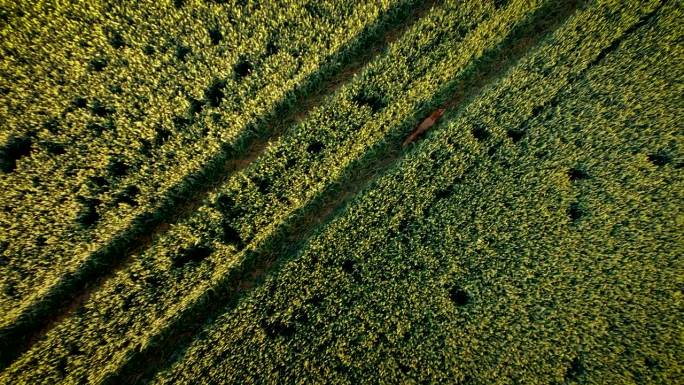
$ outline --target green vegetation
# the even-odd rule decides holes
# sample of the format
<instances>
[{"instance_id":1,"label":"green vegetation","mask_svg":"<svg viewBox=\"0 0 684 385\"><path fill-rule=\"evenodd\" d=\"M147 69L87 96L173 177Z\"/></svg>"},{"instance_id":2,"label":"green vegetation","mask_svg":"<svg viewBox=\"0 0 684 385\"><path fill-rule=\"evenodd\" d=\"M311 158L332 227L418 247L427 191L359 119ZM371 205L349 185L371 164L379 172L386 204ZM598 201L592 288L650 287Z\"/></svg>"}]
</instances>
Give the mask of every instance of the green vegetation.
<instances>
[{"instance_id":1,"label":"green vegetation","mask_svg":"<svg viewBox=\"0 0 684 385\"><path fill-rule=\"evenodd\" d=\"M286 382L327 383L479 383L676 383L681 374L682 355L681 282L681 199L684 192L681 175L681 137L676 122L682 111L681 86L672 81L684 75L676 65L683 53L669 50L681 36L681 8L670 5L651 15L652 7L602 6L586 8L470 106L451 115L451 120L346 208L345 212L309 241L304 250L219 319L215 320L175 366L158 377L158 383L193 383L199 378L210 378L217 383ZM569 66L557 67L553 59L562 57ZM595 26L591 32L576 26Z\"/></svg>"},{"instance_id":2,"label":"green vegetation","mask_svg":"<svg viewBox=\"0 0 684 385\"><path fill-rule=\"evenodd\" d=\"M154 336L160 333L212 291L226 284L232 270L250 258L250 251L266 241L277 228L343 172L346 166L394 128L391 122L405 118L429 98L442 84L451 80L488 47L494 47L516 23L522 21L537 5L511 7L497 12L492 6L454 4L435 9L352 81L315 109L304 121L271 145L262 156L246 169L232 177L187 220L176 224L147 250L109 280L83 304L83 311L62 321L46 338L18 361L7 373L17 372L26 382L53 381L61 376L56 355L68 356L74 348L87 357L93 373L66 372L88 377L96 382L129 360L137 346L145 347ZM445 27L450 33L434 33L436 24ZM406 77L408 67L424 76ZM139 311L135 316L130 313L133 307ZM26 365L35 369L26 372ZM483 39L489 33L490 41Z\"/></svg>"},{"instance_id":3,"label":"green vegetation","mask_svg":"<svg viewBox=\"0 0 684 385\"><path fill-rule=\"evenodd\" d=\"M173 3L126 9L68 7L62 10L32 9L32 14L11 19L24 34L9 33L9 51L32 31L22 23L29 15L50 25L66 18L76 23L61 36L52 36L50 27L44 30L45 39L73 40L74 28L102 34L94 37L82 36L82 50L74 50L73 44L55 45L62 50L49 57L32 59L28 64L39 69L20 67L12 61L34 56L18 51L6 61L7 100L20 104L6 109L9 143L3 159L32 149L31 156L18 158L14 169L0 179L5 198L0 220L4 229L2 275L1 327L11 327L33 317L40 302L64 290L75 277L86 277L120 250L115 237L130 238L129 232L154 219L154 208L173 200L174 194L189 193L185 187L213 169L202 170L210 159L217 164L225 154L222 149L241 145L269 112L285 108L292 97L292 90L335 69L348 55L344 47L353 39L363 43L358 34L373 34L373 25L384 12L402 12L412 1L303 3L272 2L260 7L253 1L241 6L227 4L183 3L176 12ZM63 86L45 74L45 85L32 83L32 71L55 70L52 65L65 66L63 77L74 81ZM41 107L28 90L45 88L59 95L47 96ZM64 144L64 154L52 154L40 146L47 141ZM88 64L93 55L109 63L100 72ZM219 25L223 38L214 45L209 32ZM111 34L125 40L125 45L111 44ZM50 124L45 128L45 110L58 110L51 113ZM116 127L91 132L90 126L106 127L111 124ZM40 111L34 114L23 110L33 105ZM91 28L94 19L106 24ZM163 31L175 31L171 35L156 36ZM127 20L141 20L126 28ZM34 126L33 133L19 131ZM22 88L19 78L29 83Z\"/></svg>"},{"instance_id":4,"label":"green vegetation","mask_svg":"<svg viewBox=\"0 0 684 385\"><path fill-rule=\"evenodd\" d=\"M0 111L0 159L2 196L0 258L0 349L0 384L109 383L457 383L461 384L674 383L683 375L682 262L683 141L678 117L683 115L682 5L655 0L639 2L531 0L432 2L415 11L416 1L176 1L129 8L98 3L63 6L16 4L0 7L3 53L0 95L9 102ZM400 143L423 119L441 106L447 113L421 140L401 151ZM358 51L373 37L388 32L392 23L407 23L408 27L369 54ZM309 94L315 104L279 133L272 120L299 112L297 103ZM340 82L316 100L315 89L336 72ZM46 53L39 57L24 41L33 34ZM363 54L373 58L363 68L343 69ZM263 151L254 150L256 137L263 141ZM226 172L228 162L243 164Z\"/></svg>"}]
</instances>

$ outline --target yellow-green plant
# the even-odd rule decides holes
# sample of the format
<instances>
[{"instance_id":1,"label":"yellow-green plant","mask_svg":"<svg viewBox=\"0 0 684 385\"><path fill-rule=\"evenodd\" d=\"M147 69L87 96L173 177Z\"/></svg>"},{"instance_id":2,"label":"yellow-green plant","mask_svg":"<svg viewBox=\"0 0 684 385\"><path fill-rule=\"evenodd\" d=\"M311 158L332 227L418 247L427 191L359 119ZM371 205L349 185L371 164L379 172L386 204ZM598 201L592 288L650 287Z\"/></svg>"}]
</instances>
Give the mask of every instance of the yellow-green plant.
<instances>
[{"instance_id":1,"label":"yellow-green plant","mask_svg":"<svg viewBox=\"0 0 684 385\"><path fill-rule=\"evenodd\" d=\"M276 1L261 5L254 1L225 4L198 2L151 2L135 7L104 3L59 5L17 3L11 9L3 46L11 53L1 64L12 75L2 78L6 99L27 108L11 105L1 113L8 141L1 156L26 155L14 160L17 167L0 176L3 209L0 213L2 256L0 267L0 337L16 334L16 330L43 317L78 286L111 267L111 261L119 258L127 241L145 235L163 207L169 213L204 180L211 179L230 148L239 147L265 117L289 105L296 89L314 86L317 80L340 66L368 34L381 30L392 12L404 12L413 1L349 2ZM31 34L39 34L33 41L49 52L39 57L25 42ZM34 97L41 89L49 90L50 96ZM56 144L59 155L46 148ZM60 72L58 80L50 71Z\"/></svg>"},{"instance_id":2,"label":"yellow-green plant","mask_svg":"<svg viewBox=\"0 0 684 385\"><path fill-rule=\"evenodd\" d=\"M189 313L200 311L205 301L230 283L233 272L250 264L254 249L268 243L275 233L300 213L333 182L358 166L354 163L388 136L405 134L407 129L429 105L435 94L460 78L474 61L496 48L519 25L524 23L541 7L554 3L520 2L498 9L491 4L449 2L432 10L402 37L351 81L313 110L309 116L268 147L264 154L243 171L234 175L203 203L190 218L175 225L109 280L83 304L80 311L65 319L40 342L8 369L6 377L24 381L52 381L62 378L73 380L84 377L95 383L116 372L134 358L137 350L147 349L157 336L169 332ZM69 369L61 373L55 354L71 363L66 346L75 346L88 359L67 364Z\"/></svg>"},{"instance_id":3,"label":"yellow-green plant","mask_svg":"<svg viewBox=\"0 0 684 385\"><path fill-rule=\"evenodd\" d=\"M587 5L489 89L462 110L445 115L442 126L349 205L344 212L309 240L304 249L210 325L172 368L158 375L155 384L195 383L204 379L222 383L466 383L470 384L629 383L674 384L681 375L683 323L681 317L682 236L680 231L682 190L682 142L676 123L681 112L682 49L672 49L682 37L682 8L676 4L636 4L597 2Z\"/></svg>"}]
</instances>

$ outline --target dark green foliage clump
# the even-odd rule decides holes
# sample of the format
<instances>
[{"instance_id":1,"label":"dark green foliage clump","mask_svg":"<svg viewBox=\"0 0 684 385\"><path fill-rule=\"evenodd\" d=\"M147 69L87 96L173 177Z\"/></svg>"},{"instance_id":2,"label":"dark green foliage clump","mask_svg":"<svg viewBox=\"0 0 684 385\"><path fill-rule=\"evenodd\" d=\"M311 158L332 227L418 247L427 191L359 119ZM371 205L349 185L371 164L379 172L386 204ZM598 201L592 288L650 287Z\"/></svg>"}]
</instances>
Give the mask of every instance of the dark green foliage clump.
<instances>
[{"instance_id":1,"label":"dark green foliage clump","mask_svg":"<svg viewBox=\"0 0 684 385\"><path fill-rule=\"evenodd\" d=\"M573 359L568 368L565 374L565 379L566 381L570 381L577 380L579 376L581 376L583 372L584 371L583 366L579 358L574 358L576 359Z\"/></svg>"},{"instance_id":2,"label":"dark green foliage clump","mask_svg":"<svg viewBox=\"0 0 684 385\"><path fill-rule=\"evenodd\" d=\"M107 167L108 174L114 177L121 177L127 174L130 170L130 166L123 161L114 157L110 161Z\"/></svg>"},{"instance_id":3,"label":"dark green foliage clump","mask_svg":"<svg viewBox=\"0 0 684 385\"><path fill-rule=\"evenodd\" d=\"M110 44L113 48L118 49L122 48L122 47L126 46L126 44L124 39L122 35L118 32L113 32L110 39Z\"/></svg>"},{"instance_id":4,"label":"dark green foliage clump","mask_svg":"<svg viewBox=\"0 0 684 385\"><path fill-rule=\"evenodd\" d=\"M176 59L182 62L186 60L187 54L188 56L191 52L191 48L187 46L180 44L176 45L175 54Z\"/></svg>"},{"instance_id":5,"label":"dark green foliage clump","mask_svg":"<svg viewBox=\"0 0 684 385\"><path fill-rule=\"evenodd\" d=\"M234 72L237 78L243 78L247 76L252 72L254 68L252 62L247 59L242 58L244 59L240 59L238 63L234 66Z\"/></svg>"},{"instance_id":6,"label":"dark green foliage clump","mask_svg":"<svg viewBox=\"0 0 684 385\"><path fill-rule=\"evenodd\" d=\"M472 135L479 141L484 141L488 139L491 135L490 134L484 126L480 123L476 123L472 128L471 131Z\"/></svg>"},{"instance_id":7,"label":"dark green foliage clump","mask_svg":"<svg viewBox=\"0 0 684 385\"><path fill-rule=\"evenodd\" d=\"M242 249L244 246L244 241L240 233L234 224L235 220L245 213L237 206L235 201L229 195L222 194L217 199L215 205L216 209L222 214L221 230L220 234L222 243L234 245L238 249Z\"/></svg>"},{"instance_id":8,"label":"dark green foliage clump","mask_svg":"<svg viewBox=\"0 0 684 385\"><path fill-rule=\"evenodd\" d=\"M98 222L100 218L97 208L101 203L100 199L90 198L81 198L80 200L82 205L81 210L78 215L76 219L77 223L86 228L94 226Z\"/></svg>"},{"instance_id":9,"label":"dark green foliage clump","mask_svg":"<svg viewBox=\"0 0 684 385\"><path fill-rule=\"evenodd\" d=\"M217 197L215 204L217 210L223 214L223 215L228 217L233 218L239 213L239 211L233 198L226 194L222 194Z\"/></svg>"},{"instance_id":10,"label":"dark green foliage clump","mask_svg":"<svg viewBox=\"0 0 684 385\"><path fill-rule=\"evenodd\" d=\"M115 111L113 108L109 107L99 100L94 100L91 105L90 109L92 114L99 117L106 117L114 113Z\"/></svg>"},{"instance_id":11,"label":"dark green foliage clump","mask_svg":"<svg viewBox=\"0 0 684 385\"><path fill-rule=\"evenodd\" d=\"M281 322L277 321L262 321L260 325L264 331L265 331L269 338L274 339L272 338L281 337L286 338L292 336L295 331L295 327L292 325L287 325Z\"/></svg>"},{"instance_id":12,"label":"dark green foliage clump","mask_svg":"<svg viewBox=\"0 0 684 385\"><path fill-rule=\"evenodd\" d=\"M506 6L509 2L509 0L493 0L493 1L495 8L500 9Z\"/></svg>"},{"instance_id":13,"label":"dark green foliage clump","mask_svg":"<svg viewBox=\"0 0 684 385\"><path fill-rule=\"evenodd\" d=\"M210 85L204 92L204 98L208 104L212 107L219 107L225 95L223 90L226 86L226 82L215 78Z\"/></svg>"},{"instance_id":14,"label":"dark green foliage clump","mask_svg":"<svg viewBox=\"0 0 684 385\"><path fill-rule=\"evenodd\" d=\"M670 163L672 160L670 156L666 152L660 151L659 152L653 153L648 155L648 160L652 163L657 166L663 166Z\"/></svg>"},{"instance_id":15,"label":"dark green foliage clump","mask_svg":"<svg viewBox=\"0 0 684 385\"><path fill-rule=\"evenodd\" d=\"M385 108L387 104L383 97L380 96L378 92L373 92L365 89L360 91L353 97L353 101L360 106L366 106L370 107L373 113L375 113Z\"/></svg>"},{"instance_id":16,"label":"dark green foliage clump","mask_svg":"<svg viewBox=\"0 0 684 385\"><path fill-rule=\"evenodd\" d=\"M254 179L253 177L253 182L257 189L261 194L268 194L271 189L271 183L268 178L259 177L255 177Z\"/></svg>"},{"instance_id":17,"label":"dark green foliage clump","mask_svg":"<svg viewBox=\"0 0 684 385\"><path fill-rule=\"evenodd\" d=\"M115 128L113 120L109 119L103 123L95 122L88 122L86 125L86 129L88 132L97 136L101 135L104 131L111 131Z\"/></svg>"},{"instance_id":18,"label":"dark green foliage clump","mask_svg":"<svg viewBox=\"0 0 684 385\"><path fill-rule=\"evenodd\" d=\"M218 27L215 26L208 29L208 31L209 37L212 45L218 45L222 39L223 37L222 33Z\"/></svg>"},{"instance_id":19,"label":"dark green foliage clump","mask_svg":"<svg viewBox=\"0 0 684 385\"><path fill-rule=\"evenodd\" d=\"M22 157L29 155L31 151L32 141L31 137L13 137L2 147L0 147L0 170L6 174L15 170L17 161Z\"/></svg>"},{"instance_id":20,"label":"dark green foliage clump","mask_svg":"<svg viewBox=\"0 0 684 385\"><path fill-rule=\"evenodd\" d=\"M188 116L192 117L193 116L200 113L203 109L205 103L204 101L193 98L189 98Z\"/></svg>"},{"instance_id":21,"label":"dark green foliage clump","mask_svg":"<svg viewBox=\"0 0 684 385\"><path fill-rule=\"evenodd\" d=\"M586 170L582 167L573 167L575 168L571 168L568 172L568 175L571 181L575 181L588 179L591 177L590 176Z\"/></svg>"},{"instance_id":22,"label":"dark green foliage clump","mask_svg":"<svg viewBox=\"0 0 684 385\"><path fill-rule=\"evenodd\" d=\"M59 128L59 120L56 118L49 118L44 122L42 126L52 134L56 134L60 131Z\"/></svg>"},{"instance_id":23,"label":"dark green foliage clump","mask_svg":"<svg viewBox=\"0 0 684 385\"><path fill-rule=\"evenodd\" d=\"M157 128L155 131L155 136L153 141L154 145L155 146L159 146L166 142L170 137L171 137L172 133L171 131L163 128ZM179 123L175 126L179 127L184 123ZM174 123L176 123L175 120Z\"/></svg>"},{"instance_id":24,"label":"dark green foliage clump","mask_svg":"<svg viewBox=\"0 0 684 385\"><path fill-rule=\"evenodd\" d=\"M197 263L205 259L212 253L212 249L210 247L202 245L194 245L184 249L173 255L172 259L172 263L174 267L178 268L192 263Z\"/></svg>"},{"instance_id":25,"label":"dark green foliage clump","mask_svg":"<svg viewBox=\"0 0 684 385\"><path fill-rule=\"evenodd\" d=\"M105 191L108 187L109 186L109 182L106 177L100 176L90 176L88 179L87 185L91 190L92 191L98 193Z\"/></svg>"},{"instance_id":26,"label":"dark green foliage clump","mask_svg":"<svg viewBox=\"0 0 684 385\"><path fill-rule=\"evenodd\" d=\"M577 202L574 202L569 206L568 211L568 215L570 219L574 222L578 220L583 217L586 213L584 208Z\"/></svg>"},{"instance_id":27,"label":"dark green foliage clump","mask_svg":"<svg viewBox=\"0 0 684 385\"><path fill-rule=\"evenodd\" d=\"M60 143L52 142L45 142L44 146L47 152L52 155L61 155L65 153L66 149L64 145Z\"/></svg>"},{"instance_id":28,"label":"dark green foliage clump","mask_svg":"<svg viewBox=\"0 0 684 385\"><path fill-rule=\"evenodd\" d=\"M457 306L463 306L467 305L470 301L470 295L464 290L457 286L453 286L449 291L449 297L452 302Z\"/></svg>"},{"instance_id":29,"label":"dark green foliage clump","mask_svg":"<svg viewBox=\"0 0 684 385\"><path fill-rule=\"evenodd\" d=\"M234 245L238 249L242 249L244 246L244 242L238 230L228 221L224 221L222 226L221 241L226 244Z\"/></svg>"},{"instance_id":30,"label":"dark green foliage clump","mask_svg":"<svg viewBox=\"0 0 684 385\"><path fill-rule=\"evenodd\" d=\"M127 204L131 206L137 206L138 204L136 197L140 194L140 190L137 186L131 185L132 186L127 186L124 190L117 194L114 200L115 203L123 203Z\"/></svg>"},{"instance_id":31,"label":"dark green foliage clump","mask_svg":"<svg viewBox=\"0 0 684 385\"><path fill-rule=\"evenodd\" d=\"M86 108L87 106L87 99L79 96L80 97L75 97L72 101L72 105L76 108Z\"/></svg>"},{"instance_id":32,"label":"dark green foliage clump","mask_svg":"<svg viewBox=\"0 0 684 385\"><path fill-rule=\"evenodd\" d=\"M508 137L515 143L519 142L524 136L525 132L521 130L517 129L508 129L507 132Z\"/></svg>"},{"instance_id":33,"label":"dark green foliage clump","mask_svg":"<svg viewBox=\"0 0 684 385\"><path fill-rule=\"evenodd\" d=\"M314 141L308 145L306 149L309 153L313 154L317 154L321 152L325 147L325 146L322 142L318 141Z\"/></svg>"},{"instance_id":34,"label":"dark green foliage clump","mask_svg":"<svg viewBox=\"0 0 684 385\"><path fill-rule=\"evenodd\" d=\"M277 54L280 50L280 46L278 44L276 39L272 38L267 42L265 50L266 51L266 55L269 56Z\"/></svg>"},{"instance_id":35,"label":"dark green foliage clump","mask_svg":"<svg viewBox=\"0 0 684 385\"><path fill-rule=\"evenodd\" d=\"M156 50L154 46L149 44L143 48L143 52L148 56L154 55L156 52Z\"/></svg>"},{"instance_id":36,"label":"dark green foliage clump","mask_svg":"<svg viewBox=\"0 0 684 385\"><path fill-rule=\"evenodd\" d=\"M100 72L104 70L107 66L108 62L107 58L103 57L98 57L92 59L89 64L89 68L92 70L96 72Z\"/></svg>"}]
</instances>

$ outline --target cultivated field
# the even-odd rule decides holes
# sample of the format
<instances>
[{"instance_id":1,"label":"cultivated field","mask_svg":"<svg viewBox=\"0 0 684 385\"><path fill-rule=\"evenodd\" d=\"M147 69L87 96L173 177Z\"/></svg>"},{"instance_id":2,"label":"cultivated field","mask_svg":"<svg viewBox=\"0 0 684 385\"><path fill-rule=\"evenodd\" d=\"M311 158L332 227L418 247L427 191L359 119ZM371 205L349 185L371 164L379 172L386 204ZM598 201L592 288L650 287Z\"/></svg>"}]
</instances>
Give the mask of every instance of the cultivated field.
<instances>
[{"instance_id":1,"label":"cultivated field","mask_svg":"<svg viewBox=\"0 0 684 385\"><path fill-rule=\"evenodd\" d=\"M179 0L127 2L0 2L0 384L314 384L677 384L684 380L684 125L684 8L678 1L538 0L481 1L351 0Z\"/></svg>"}]
</instances>

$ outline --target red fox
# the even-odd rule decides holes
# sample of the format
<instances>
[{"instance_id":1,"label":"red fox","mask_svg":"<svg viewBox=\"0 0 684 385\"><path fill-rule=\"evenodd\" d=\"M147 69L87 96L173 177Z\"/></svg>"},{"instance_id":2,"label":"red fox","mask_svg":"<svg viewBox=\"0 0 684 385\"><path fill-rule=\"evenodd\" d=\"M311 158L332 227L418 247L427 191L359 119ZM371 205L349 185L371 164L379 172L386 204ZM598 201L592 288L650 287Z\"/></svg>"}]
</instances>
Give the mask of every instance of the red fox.
<instances>
[{"instance_id":1,"label":"red fox","mask_svg":"<svg viewBox=\"0 0 684 385\"><path fill-rule=\"evenodd\" d=\"M426 131L435 124L444 113L446 109L440 108L435 111L428 117L421 122L412 132L401 145L404 147L415 140L420 135Z\"/></svg>"}]
</instances>

